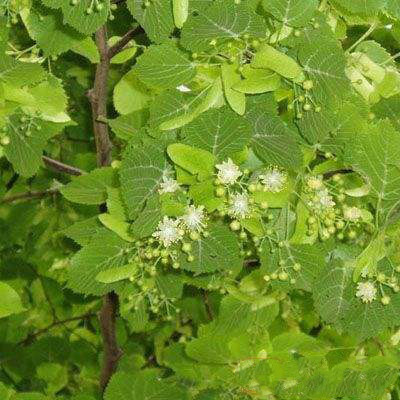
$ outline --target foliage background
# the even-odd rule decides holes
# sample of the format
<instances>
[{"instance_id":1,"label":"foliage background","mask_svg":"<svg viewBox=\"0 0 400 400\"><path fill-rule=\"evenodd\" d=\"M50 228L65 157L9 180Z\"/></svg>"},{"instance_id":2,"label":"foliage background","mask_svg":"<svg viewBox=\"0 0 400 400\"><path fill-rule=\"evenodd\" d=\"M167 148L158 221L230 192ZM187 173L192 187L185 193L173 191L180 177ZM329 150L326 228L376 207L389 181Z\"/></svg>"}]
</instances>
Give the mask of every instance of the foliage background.
<instances>
[{"instance_id":1,"label":"foliage background","mask_svg":"<svg viewBox=\"0 0 400 400\"><path fill-rule=\"evenodd\" d=\"M400 254L398 248L400 185L400 75L397 62L400 43L400 3L396 0L117 0L0 0L0 344L0 398L8 400L68 399L72 400L217 399L399 399ZM198 232L185 232L184 240L166 248L153 235L163 218L180 219L190 203L207 213L206 227ZM228 158L240 167L240 179L232 185L224 184L218 173ZM276 172L284 181L279 190L267 189L261 174ZM234 195L241 192L249 202L244 216L232 211ZM167 194L160 189L167 178L176 179L181 188ZM369 301L358 292L364 283L372 284L375 291Z\"/></svg>"}]
</instances>

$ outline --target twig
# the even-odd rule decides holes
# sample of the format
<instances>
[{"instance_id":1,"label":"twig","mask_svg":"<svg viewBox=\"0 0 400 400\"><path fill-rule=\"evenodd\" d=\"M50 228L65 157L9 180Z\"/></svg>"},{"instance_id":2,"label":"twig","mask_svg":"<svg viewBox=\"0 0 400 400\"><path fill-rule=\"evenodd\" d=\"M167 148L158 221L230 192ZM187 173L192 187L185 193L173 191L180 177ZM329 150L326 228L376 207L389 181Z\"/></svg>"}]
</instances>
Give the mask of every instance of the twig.
<instances>
[{"instance_id":1,"label":"twig","mask_svg":"<svg viewBox=\"0 0 400 400\"><path fill-rule=\"evenodd\" d=\"M108 131L108 125L101 120L107 117L107 88L109 68L110 64L109 51L107 43L107 28L105 24L96 33L96 43L100 56L100 61L97 65L96 69L94 85L92 89L87 93L91 104L93 127L96 146L97 161L99 167L111 165L111 151L112 147ZM118 296L112 292L107 294L103 298L103 304L100 313L100 325L104 349L104 354L103 363L100 380L100 386L103 393L111 377L116 370L118 362L122 355L122 351L118 346L116 335L116 318L119 306ZM99 209L102 210L107 206L103 205Z\"/></svg>"},{"instance_id":2,"label":"twig","mask_svg":"<svg viewBox=\"0 0 400 400\"><path fill-rule=\"evenodd\" d=\"M78 176L83 174L86 173L78 168L65 164L57 160L55 160L46 156L42 156L43 162L49 167L59 172L67 173L68 174Z\"/></svg>"},{"instance_id":3,"label":"twig","mask_svg":"<svg viewBox=\"0 0 400 400\"><path fill-rule=\"evenodd\" d=\"M100 323L103 340L104 350L104 358L100 381L100 386L103 392L104 391L111 377L117 368L118 362L123 353L117 344L115 323L116 321L116 315L119 303L118 296L112 292L104 296L103 301L103 305L100 314Z\"/></svg>"},{"instance_id":4,"label":"twig","mask_svg":"<svg viewBox=\"0 0 400 400\"><path fill-rule=\"evenodd\" d=\"M112 147L109 136L107 124L97 119L100 117L107 117L107 85L110 62L108 55L107 34L107 29L105 25L96 32L96 44L98 48L100 56L100 61L97 65L95 76L94 86L88 93L88 97L91 103L93 127L96 146L97 158L97 162L98 166L109 166L111 163L111 151Z\"/></svg>"},{"instance_id":5,"label":"twig","mask_svg":"<svg viewBox=\"0 0 400 400\"><path fill-rule=\"evenodd\" d=\"M209 300L208 292L204 290L203 292L203 296L205 307L209 320L211 320L211 322L214 318L214 315L212 307Z\"/></svg>"},{"instance_id":6,"label":"twig","mask_svg":"<svg viewBox=\"0 0 400 400\"><path fill-rule=\"evenodd\" d=\"M378 24L377 22L374 22L366 32L351 46L347 49L345 53L348 54L369 36L373 33L373 31L377 28Z\"/></svg>"},{"instance_id":7,"label":"twig","mask_svg":"<svg viewBox=\"0 0 400 400\"><path fill-rule=\"evenodd\" d=\"M97 315L94 313L87 313L85 314L80 316L68 318L63 320L59 320L55 321L51 324L46 327L39 330L33 333L28 335L27 338L22 341L17 344L19 345L27 345L31 343L39 336L47 332L53 328L57 326L80 320L88 319L92 317L95 317Z\"/></svg>"},{"instance_id":8,"label":"twig","mask_svg":"<svg viewBox=\"0 0 400 400\"><path fill-rule=\"evenodd\" d=\"M126 45L130 42L136 34L142 31L143 31L141 27L136 28L129 31L116 43L108 49L108 57L110 60L117 54L123 50Z\"/></svg>"},{"instance_id":9,"label":"twig","mask_svg":"<svg viewBox=\"0 0 400 400\"><path fill-rule=\"evenodd\" d=\"M28 192L21 193L6 197L0 200L0 204L6 203L10 203L21 200L40 199L44 198L44 197L52 195L57 194L59 190L57 189L49 189L49 190L33 192L30 191Z\"/></svg>"}]
</instances>

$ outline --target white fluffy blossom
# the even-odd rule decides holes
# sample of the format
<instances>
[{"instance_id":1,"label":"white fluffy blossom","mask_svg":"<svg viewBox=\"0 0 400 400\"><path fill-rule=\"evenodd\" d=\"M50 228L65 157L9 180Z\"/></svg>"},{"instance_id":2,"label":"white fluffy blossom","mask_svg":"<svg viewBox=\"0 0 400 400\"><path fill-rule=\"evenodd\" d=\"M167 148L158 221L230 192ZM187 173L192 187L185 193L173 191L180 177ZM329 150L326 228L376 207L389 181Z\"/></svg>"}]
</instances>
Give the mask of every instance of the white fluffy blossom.
<instances>
[{"instance_id":1,"label":"white fluffy blossom","mask_svg":"<svg viewBox=\"0 0 400 400\"><path fill-rule=\"evenodd\" d=\"M310 189L315 190L323 189L322 188L323 186L323 182L321 178L320 177L316 177L312 176L307 179L307 185Z\"/></svg>"},{"instance_id":2,"label":"white fluffy blossom","mask_svg":"<svg viewBox=\"0 0 400 400\"><path fill-rule=\"evenodd\" d=\"M159 222L157 229L152 235L157 238L165 247L169 247L172 244L178 241L183 237L183 233L179 226L179 220L174 219L164 216L163 220Z\"/></svg>"},{"instance_id":3,"label":"white fluffy blossom","mask_svg":"<svg viewBox=\"0 0 400 400\"><path fill-rule=\"evenodd\" d=\"M240 171L238 166L237 166L229 157L228 160L223 162L222 161L222 164L215 165L218 170L218 175L217 173L218 178L221 182L221 183L229 185L234 184L237 180L242 174L242 172Z\"/></svg>"},{"instance_id":4,"label":"white fluffy blossom","mask_svg":"<svg viewBox=\"0 0 400 400\"><path fill-rule=\"evenodd\" d=\"M357 285L357 289L356 296L360 298L365 303L370 303L377 298L376 297L377 290L375 286L372 282L366 281L368 282L359 282Z\"/></svg>"},{"instance_id":5,"label":"white fluffy blossom","mask_svg":"<svg viewBox=\"0 0 400 400\"><path fill-rule=\"evenodd\" d=\"M231 206L229 210L229 213L235 217L244 218L248 215L250 211L248 194L242 193L237 193L233 195L232 195L230 201L231 199Z\"/></svg>"},{"instance_id":6,"label":"white fluffy blossom","mask_svg":"<svg viewBox=\"0 0 400 400\"><path fill-rule=\"evenodd\" d=\"M361 218L362 214L360 209L356 207L349 207L344 210L344 218L347 220L352 221L356 221Z\"/></svg>"},{"instance_id":7,"label":"white fluffy blossom","mask_svg":"<svg viewBox=\"0 0 400 400\"><path fill-rule=\"evenodd\" d=\"M276 168L272 168L264 174L260 176L261 181L265 187L267 191L275 192L279 192L283 189L287 179L287 176L285 172L283 172Z\"/></svg>"},{"instance_id":8,"label":"white fluffy blossom","mask_svg":"<svg viewBox=\"0 0 400 400\"><path fill-rule=\"evenodd\" d=\"M201 231L205 226L205 222L204 207L202 206L196 207L193 205L191 205L186 208L186 213L182 216L182 220L184 224L189 230L194 231Z\"/></svg>"},{"instance_id":9,"label":"white fluffy blossom","mask_svg":"<svg viewBox=\"0 0 400 400\"><path fill-rule=\"evenodd\" d=\"M160 187L159 192L160 194L167 193L173 193L175 192L179 189L179 185L177 181L171 178L164 176L163 178L163 182L160 183Z\"/></svg>"},{"instance_id":10,"label":"white fluffy blossom","mask_svg":"<svg viewBox=\"0 0 400 400\"><path fill-rule=\"evenodd\" d=\"M328 209L334 206L335 204L332 197L326 188L322 189L323 190L318 191L316 195L318 209L319 208L323 210Z\"/></svg>"}]
</instances>

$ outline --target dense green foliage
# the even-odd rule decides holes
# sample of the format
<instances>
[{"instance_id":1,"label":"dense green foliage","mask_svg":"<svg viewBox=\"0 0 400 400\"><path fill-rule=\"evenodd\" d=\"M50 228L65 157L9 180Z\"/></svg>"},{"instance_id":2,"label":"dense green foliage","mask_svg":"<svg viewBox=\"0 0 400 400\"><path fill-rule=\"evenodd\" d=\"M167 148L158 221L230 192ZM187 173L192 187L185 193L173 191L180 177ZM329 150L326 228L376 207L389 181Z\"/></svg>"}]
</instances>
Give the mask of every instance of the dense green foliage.
<instances>
[{"instance_id":1,"label":"dense green foliage","mask_svg":"<svg viewBox=\"0 0 400 400\"><path fill-rule=\"evenodd\" d=\"M400 400L400 73L397 62L400 46L400 2L394 0L45 0L0 0L0 400L171 400L257 399L274 400ZM99 382L110 344L103 340L105 327L98 319L103 297L119 299L115 334L123 355L103 394ZM108 39L109 64L100 40ZM103 141L108 131L112 144L111 154ZM101 112L102 100L109 109Z\"/></svg>"}]
</instances>

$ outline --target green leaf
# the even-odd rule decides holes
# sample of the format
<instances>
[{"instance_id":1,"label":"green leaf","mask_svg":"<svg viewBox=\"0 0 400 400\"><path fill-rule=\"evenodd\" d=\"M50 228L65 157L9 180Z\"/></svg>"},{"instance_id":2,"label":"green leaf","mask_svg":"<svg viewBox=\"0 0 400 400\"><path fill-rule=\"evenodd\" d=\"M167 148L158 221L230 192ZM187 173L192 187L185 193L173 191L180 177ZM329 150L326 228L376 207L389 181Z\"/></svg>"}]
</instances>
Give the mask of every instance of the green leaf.
<instances>
[{"instance_id":1,"label":"green leaf","mask_svg":"<svg viewBox=\"0 0 400 400\"><path fill-rule=\"evenodd\" d=\"M205 112L192 122L187 125L183 128L184 143L192 146L206 150L211 153L219 159L223 160L242 150L248 143L250 139L251 131L250 123L236 114L226 107L218 109L213 109Z\"/></svg>"},{"instance_id":2,"label":"green leaf","mask_svg":"<svg viewBox=\"0 0 400 400\"><path fill-rule=\"evenodd\" d=\"M169 130L179 128L194 120L198 115L212 107L220 98L222 94L222 82L218 79L200 91L195 93L183 93L177 90L168 90L159 95L150 107L150 122L152 126L158 127L162 130Z\"/></svg>"},{"instance_id":3,"label":"green leaf","mask_svg":"<svg viewBox=\"0 0 400 400\"><path fill-rule=\"evenodd\" d=\"M242 261L239 252L239 244L235 234L230 231L228 227L215 225L208 228L209 236L193 242L191 254L194 256L194 261L191 262L187 261L187 257L185 254L181 254L179 261L184 270L192 271L197 274L206 273L222 270L233 270L236 268L240 268Z\"/></svg>"},{"instance_id":4,"label":"green leaf","mask_svg":"<svg viewBox=\"0 0 400 400\"><path fill-rule=\"evenodd\" d=\"M292 169L298 168L302 163L302 154L299 146L296 141L295 133L290 130L280 117L274 116L265 111L263 106L255 106L248 111L245 117L252 125L253 131L251 142L251 146L258 157L266 163L280 166L285 168Z\"/></svg>"},{"instance_id":5,"label":"green leaf","mask_svg":"<svg viewBox=\"0 0 400 400\"><path fill-rule=\"evenodd\" d=\"M121 191L127 210L129 219L134 219L143 208L147 200L156 193L163 178L166 171L166 161L164 153L162 149L152 144L149 144L143 147L138 147L134 145L129 145L124 154L120 170Z\"/></svg>"},{"instance_id":6,"label":"green leaf","mask_svg":"<svg viewBox=\"0 0 400 400\"><path fill-rule=\"evenodd\" d=\"M145 51L143 55L139 57L134 68L138 78L148 86L158 89L164 89L173 88L192 80L196 73L194 64L186 57L184 53L171 43L167 43L160 45L155 45L151 46Z\"/></svg>"},{"instance_id":7,"label":"green leaf","mask_svg":"<svg viewBox=\"0 0 400 400\"><path fill-rule=\"evenodd\" d=\"M386 0L361 0L357 1L345 0L333 0L333 3L338 5L342 7L351 13L358 14L371 15L376 14L382 10L385 6Z\"/></svg>"},{"instance_id":8,"label":"green leaf","mask_svg":"<svg viewBox=\"0 0 400 400\"><path fill-rule=\"evenodd\" d=\"M400 95L392 97L388 99L383 99L378 103L374 105L373 110L377 117L382 119L389 118L392 123L397 131L400 131Z\"/></svg>"},{"instance_id":9,"label":"green leaf","mask_svg":"<svg viewBox=\"0 0 400 400\"><path fill-rule=\"evenodd\" d=\"M123 239L128 242L132 242L134 241L133 237L129 233L129 224L123 219L117 217L117 216L106 213L102 213L104 214L99 214L98 218L103 225L107 228L114 232Z\"/></svg>"},{"instance_id":10,"label":"green leaf","mask_svg":"<svg viewBox=\"0 0 400 400\"><path fill-rule=\"evenodd\" d=\"M103 284L95 280L100 272L105 271L111 268L120 267L127 264L127 259L125 252L129 247L129 243L126 242L113 232L105 229L95 235L90 243L77 252L71 260L71 265L68 272L68 280L67 287L75 292L87 295L95 295L100 296L119 287L119 283L109 284Z\"/></svg>"},{"instance_id":11,"label":"green leaf","mask_svg":"<svg viewBox=\"0 0 400 400\"><path fill-rule=\"evenodd\" d=\"M26 311L22 304L19 296L17 292L10 286L4 282L0 282L0 295L2 299L0 309L0 318L8 317L13 314L17 314L21 312Z\"/></svg>"},{"instance_id":12,"label":"green leaf","mask_svg":"<svg viewBox=\"0 0 400 400\"><path fill-rule=\"evenodd\" d=\"M144 125L148 118L148 112L143 110L138 110L140 111L135 111L129 114L119 116L118 118L108 120L108 123L115 135L119 138L128 141L133 138L138 136L138 132Z\"/></svg>"},{"instance_id":13,"label":"green leaf","mask_svg":"<svg viewBox=\"0 0 400 400\"><path fill-rule=\"evenodd\" d=\"M42 363L37 367L36 371L38 377L46 382L46 392L49 394L54 394L58 392L68 385L68 371L66 367L62 365L55 363Z\"/></svg>"},{"instance_id":14,"label":"green leaf","mask_svg":"<svg viewBox=\"0 0 400 400\"><path fill-rule=\"evenodd\" d=\"M116 282L123 280L128 279L134 275L138 268L135 264L127 264L127 265L119 267L107 269L107 270L99 272L96 277L96 281L103 283L108 284Z\"/></svg>"},{"instance_id":15,"label":"green leaf","mask_svg":"<svg viewBox=\"0 0 400 400\"><path fill-rule=\"evenodd\" d=\"M181 42L183 46L192 51L202 51L211 50L213 46L209 43L214 39L218 45L220 45L247 35L254 38L261 37L265 37L265 25L262 18L253 12L243 3L238 5L233 2L225 3L222 1L217 1L209 7L204 9L198 9L195 16L193 13L188 19L182 30L181 37Z\"/></svg>"},{"instance_id":16,"label":"green leaf","mask_svg":"<svg viewBox=\"0 0 400 400\"><path fill-rule=\"evenodd\" d=\"M214 172L215 159L214 155L207 151L183 144L179 143L168 145L167 152L172 161L179 166L192 174L198 175L200 180L204 180L206 178L211 176Z\"/></svg>"},{"instance_id":17,"label":"green leaf","mask_svg":"<svg viewBox=\"0 0 400 400\"><path fill-rule=\"evenodd\" d=\"M102 0L101 5L102 5L101 9L95 9L95 3L91 0L80 0L75 6L69 1L64 0L61 5L64 18L64 22L71 26L79 32L85 35L91 35L107 21L110 10L110 0ZM53 0L54 4L60 2L57 0ZM88 13L89 8L93 12Z\"/></svg>"},{"instance_id":18,"label":"green leaf","mask_svg":"<svg viewBox=\"0 0 400 400\"><path fill-rule=\"evenodd\" d=\"M69 201L82 204L95 205L104 203L107 197L107 187L113 186L114 182L114 175L115 171L110 167L106 167L102 168L96 169L87 174L72 178L71 182L60 189L63 196Z\"/></svg>"},{"instance_id":19,"label":"green leaf","mask_svg":"<svg viewBox=\"0 0 400 400\"><path fill-rule=\"evenodd\" d=\"M173 6L173 12L175 24L178 29L182 28L188 17L189 9L189 0L172 0Z\"/></svg>"},{"instance_id":20,"label":"green leaf","mask_svg":"<svg viewBox=\"0 0 400 400\"><path fill-rule=\"evenodd\" d=\"M344 52L337 42L333 41L331 37L324 37L319 30L313 30L299 43L298 48L299 48L298 57L303 69L307 76L314 84L314 88L311 92L318 105L335 104L349 94L350 90L350 83L345 73L345 69L347 62ZM316 42L320 43L316 48L315 44Z\"/></svg>"},{"instance_id":21,"label":"green leaf","mask_svg":"<svg viewBox=\"0 0 400 400\"><path fill-rule=\"evenodd\" d=\"M139 23L143 28L150 39L156 43L160 43L168 39L175 26L172 11L172 5L170 0L152 0L148 6L144 6L144 2L141 0L127 0L127 6L132 15Z\"/></svg>"},{"instance_id":22,"label":"green leaf","mask_svg":"<svg viewBox=\"0 0 400 400\"><path fill-rule=\"evenodd\" d=\"M281 85L281 80L279 75L271 71L267 71L263 69L254 69L249 66L245 66L241 74L246 78L235 84L231 87L236 91L249 94L256 94L268 92L277 90Z\"/></svg>"},{"instance_id":23,"label":"green leaf","mask_svg":"<svg viewBox=\"0 0 400 400\"><path fill-rule=\"evenodd\" d=\"M180 400L188 400L189 397L186 389L174 381L159 378L160 371L153 369L149 369L134 373L118 372L112 377L110 382L107 387L105 394L105 400L169 400L173 399Z\"/></svg>"},{"instance_id":24,"label":"green leaf","mask_svg":"<svg viewBox=\"0 0 400 400\"><path fill-rule=\"evenodd\" d=\"M215 191L214 179L209 179L202 182L198 182L191 185L189 189L189 194L196 206L202 205L206 208L209 213L217 209L218 207L223 206L223 199L216 196Z\"/></svg>"},{"instance_id":25,"label":"green leaf","mask_svg":"<svg viewBox=\"0 0 400 400\"><path fill-rule=\"evenodd\" d=\"M10 143L4 148L5 155L12 164L15 171L25 177L29 177L35 174L42 164L42 152L45 146L46 141L42 134L36 128L30 136L26 136L25 132L20 130L20 116L17 114L10 117L11 124L8 126L7 135L10 139Z\"/></svg>"},{"instance_id":26,"label":"green leaf","mask_svg":"<svg viewBox=\"0 0 400 400\"><path fill-rule=\"evenodd\" d=\"M16 61L10 57L6 56L2 56L2 60L0 62L0 80L12 86L19 87L30 85L41 81L46 78L46 73L42 66L36 63L25 63Z\"/></svg>"},{"instance_id":27,"label":"green leaf","mask_svg":"<svg viewBox=\"0 0 400 400\"><path fill-rule=\"evenodd\" d=\"M61 11L42 8L32 8L31 10L25 9L21 12L21 16L31 38L37 42L37 43L43 51L45 56L58 55L71 49L75 46L78 48L81 42L85 41L84 35L80 34L70 27L63 24Z\"/></svg>"},{"instance_id":28,"label":"green leaf","mask_svg":"<svg viewBox=\"0 0 400 400\"><path fill-rule=\"evenodd\" d=\"M82 246L86 245L90 243L92 239L96 234L104 229L99 221L97 216L80 221L76 222L61 232L73 240L77 243Z\"/></svg>"},{"instance_id":29,"label":"green leaf","mask_svg":"<svg viewBox=\"0 0 400 400\"><path fill-rule=\"evenodd\" d=\"M139 215L132 224L130 228L130 232L134 235L133 236L139 239L144 238L150 236L156 229L158 224L162 218L160 207L159 196L160 195L156 194L150 197L149 197L144 208Z\"/></svg>"},{"instance_id":30,"label":"green leaf","mask_svg":"<svg viewBox=\"0 0 400 400\"><path fill-rule=\"evenodd\" d=\"M113 98L115 109L121 114L128 114L146 108L151 98L149 91L139 80L134 69L133 69L124 75L118 83L114 86Z\"/></svg>"},{"instance_id":31,"label":"green leaf","mask_svg":"<svg viewBox=\"0 0 400 400\"><path fill-rule=\"evenodd\" d=\"M221 73L222 80L225 96L227 101L230 106L237 114L242 115L245 113L246 101L245 95L243 93L236 91L232 89L234 85L238 84L241 80L240 74L238 71L238 65L225 63L221 67Z\"/></svg>"},{"instance_id":32,"label":"green leaf","mask_svg":"<svg viewBox=\"0 0 400 400\"><path fill-rule=\"evenodd\" d=\"M296 80L297 81L302 81L302 70L295 60L283 53L277 50L271 46L264 43L257 52L253 58L251 63L251 67L255 68L268 69L274 71L279 74L287 78Z\"/></svg>"},{"instance_id":33,"label":"green leaf","mask_svg":"<svg viewBox=\"0 0 400 400\"><path fill-rule=\"evenodd\" d=\"M377 210L380 221L385 222L386 218L394 211L400 200L400 173L399 164L400 135L388 121L381 121L374 125L370 125L368 129L360 133L355 143L350 143L346 149L346 160L352 164L356 170L365 178L367 183L371 186L372 193L377 200Z\"/></svg>"},{"instance_id":34,"label":"green leaf","mask_svg":"<svg viewBox=\"0 0 400 400\"><path fill-rule=\"evenodd\" d=\"M285 25L297 27L301 27L306 25L312 17L317 9L318 5L318 0L312 0L305 2L301 0L263 0L262 4L265 10L271 14Z\"/></svg>"}]
</instances>

